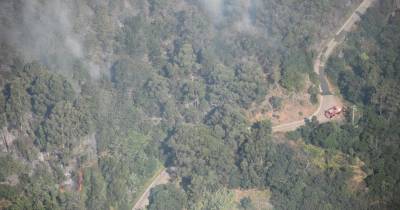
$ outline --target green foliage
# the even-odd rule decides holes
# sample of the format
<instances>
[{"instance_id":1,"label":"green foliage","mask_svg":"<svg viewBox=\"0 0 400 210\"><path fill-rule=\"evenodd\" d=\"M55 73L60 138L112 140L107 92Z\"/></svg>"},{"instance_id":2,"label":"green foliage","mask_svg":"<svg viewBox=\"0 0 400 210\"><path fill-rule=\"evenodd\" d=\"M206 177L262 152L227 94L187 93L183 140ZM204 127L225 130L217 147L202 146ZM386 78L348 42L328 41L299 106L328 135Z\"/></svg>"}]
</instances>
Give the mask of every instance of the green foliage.
<instances>
[{"instance_id":1,"label":"green foliage","mask_svg":"<svg viewBox=\"0 0 400 210\"><path fill-rule=\"evenodd\" d=\"M2 169L0 172L0 180L1 182L5 181L7 177L11 175L20 173L22 168L22 165L13 158L12 156L8 155L4 155L0 156L0 164Z\"/></svg>"},{"instance_id":2,"label":"green foliage","mask_svg":"<svg viewBox=\"0 0 400 210\"><path fill-rule=\"evenodd\" d=\"M254 125L250 137L239 147L239 162L241 173L241 188L248 188L266 185L265 184L265 179L263 178L268 168L268 164L266 157L271 145L270 138L271 140L271 123L267 121L263 121Z\"/></svg>"},{"instance_id":3,"label":"green foliage","mask_svg":"<svg viewBox=\"0 0 400 210\"><path fill-rule=\"evenodd\" d=\"M204 174L208 171L214 171L220 181L224 183L228 183L229 174L234 168L234 164L233 151L223 143L222 139L218 139L211 131L211 130L204 126L184 126L179 128L178 128L168 141L168 145L171 150L172 159L174 160L173 164L179 167L180 175L184 177L190 177L192 173Z\"/></svg>"},{"instance_id":4,"label":"green foliage","mask_svg":"<svg viewBox=\"0 0 400 210\"><path fill-rule=\"evenodd\" d=\"M256 209L252 203L251 199L248 197L244 197L246 198L242 198L240 201L240 208L244 210L254 210Z\"/></svg>"},{"instance_id":5,"label":"green foliage","mask_svg":"<svg viewBox=\"0 0 400 210\"><path fill-rule=\"evenodd\" d=\"M399 152L399 140L400 135L397 128L399 121L398 93L400 79L397 68L399 60L399 40L395 35L399 30L400 17L398 13L387 16L392 11L389 2L382 2L376 7L370 9L361 22L361 27L356 31L352 33L346 42L340 56L334 57L328 61L327 72L338 85L345 99L357 104L362 116L355 126L349 123L338 125L330 123L311 127L309 125L301 129L302 135L305 141L329 149L336 148L350 155L360 157L366 164L365 168L368 175L365 181L369 190L369 195L372 199L367 202L380 201L382 208L398 208L399 204L395 195L398 191L398 181L400 177L399 171L392 169L399 168L400 163L397 159Z\"/></svg>"},{"instance_id":6,"label":"green foliage","mask_svg":"<svg viewBox=\"0 0 400 210\"><path fill-rule=\"evenodd\" d=\"M7 189L6 185L2 185L0 188L2 190L6 187L6 191L8 195L3 194L2 197L9 200L12 200L12 205L7 208L12 209L70 209L83 208L83 204L78 201L73 199L73 196L69 194L63 194L59 192L54 179L53 180L52 176L43 165L38 165L34 173L30 177L26 171L19 173L19 183L14 187L9 187Z\"/></svg>"},{"instance_id":7,"label":"green foliage","mask_svg":"<svg viewBox=\"0 0 400 210\"><path fill-rule=\"evenodd\" d=\"M85 204L88 209L108 209L106 205L107 198L106 191L106 183L99 169L95 168L96 169L89 169L85 171L85 190L87 195L86 195L88 199L86 200Z\"/></svg>"},{"instance_id":8,"label":"green foliage","mask_svg":"<svg viewBox=\"0 0 400 210\"><path fill-rule=\"evenodd\" d=\"M38 152L34 146L33 142L31 139L24 137L26 138L20 138L16 139L14 143L18 150L22 155L23 157L29 161L32 161L36 159L38 154Z\"/></svg>"},{"instance_id":9,"label":"green foliage","mask_svg":"<svg viewBox=\"0 0 400 210\"><path fill-rule=\"evenodd\" d=\"M282 105L283 99L281 97L273 96L269 99L269 101L271 104L274 110L279 110L281 109L283 104Z\"/></svg>"},{"instance_id":10,"label":"green foliage","mask_svg":"<svg viewBox=\"0 0 400 210\"><path fill-rule=\"evenodd\" d=\"M316 104L318 103L318 99L319 89L318 87L313 85L314 86L310 86L309 90L308 88L308 92L310 95L310 101L312 104Z\"/></svg>"},{"instance_id":11,"label":"green foliage","mask_svg":"<svg viewBox=\"0 0 400 210\"><path fill-rule=\"evenodd\" d=\"M352 33L343 51L344 57L340 58L337 57L330 60L327 71L338 84L342 94L349 100L355 103L371 105L379 108L380 113L389 114L398 111L393 109L398 100L392 90L397 90L397 83L399 79L395 64L398 63L398 57L395 50L398 46L398 38L392 35L398 31L398 25L399 19L398 15L392 17L384 24L385 18L384 14L388 12L382 5L381 11L379 8L373 8L361 23L361 28L356 32ZM368 39L363 42L374 43L367 47L362 44L362 39ZM343 68L348 65L351 68ZM374 25L377 23L381 25ZM366 59L367 54L369 58Z\"/></svg>"},{"instance_id":12,"label":"green foliage","mask_svg":"<svg viewBox=\"0 0 400 210\"><path fill-rule=\"evenodd\" d=\"M6 125L7 117L6 119L5 108L5 96L3 92L3 90L0 94L0 128L2 128Z\"/></svg>"},{"instance_id":13,"label":"green foliage","mask_svg":"<svg viewBox=\"0 0 400 210\"><path fill-rule=\"evenodd\" d=\"M347 0L329 1L302 1L293 6L290 2L277 0L252 1L247 18L241 1L225 1L220 20L208 18L204 6L194 1L134 0L130 1L106 1L101 4L90 1L80 2L71 7L77 16L71 23L73 30L80 31L81 25L88 28L83 34L85 54L82 58L61 58L67 69L48 69L35 63L23 65L16 61L9 72L2 72L0 102L0 128L6 126L18 135L12 146L19 159L2 164L6 170L1 174L3 179L12 173L18 174L19 183L15 186L0 185L0 195L12 203L9 209L131 209L132 201L139 196L143 185L159 166L158 157L170 165L178 166L177 174L184 192L175 185L161 186L152 191L150 209L235 209L232 192L226 188L272 187L276 196L273 201L277 208L297 208L317 209L341 207L342 202L350 202L341 182L346 174L335 171L326 176L312 170L303 173L305 165L291 149L271 141L271 123L263 122L251 126L241 110L263 100L272 82L277 83L292 91L304 88L303 78L308 74L313 82L311 63L311 46L319 42L350 6ZM332 148L342 148L341 134L328 135L323 132L337 132L338 128L329 126L320 132L304 131L305 136L321 146ZM350 92L357 100L364 100L364 84L358 81ZM84 178L81 192L59 186L70 180L76 187L81 170ZM353 53L359 57L346 54L346 58L368 62L374 59L374 54L366 51L367 59L363 52ZM354 142L356 152L370 150L371 140L366 137L361 143ZM377 186L384 180L383 189L394 182L386 177L368 180L371 185ZM100 70L109 68L110 72L101 72L98 78L91 78L92 64L101 65ZM13 169L22 158L32 167L23 172ZM386 104L396 104L396 98L391 94L384 99ZM380 128L387 123L380 119L370 123ZM388 166L383 171L389 171L394 166L387 157ZM244 202L242 208L251 209L251 204ZM389 52L384 57L393 59L394 52ZM71 180L63 174L68 170L72 174ZM349 79L357 79L357 72L350 75ZM371 33L379 33L379 28L371 28ZM333 189L321 189L317 186L329 186ZM90 18L83 15L92 10ZM61 37L67 39L69 35L60 33ZM65 77L56 74L52 71L62 72ZM36 159L43 156L45 164ZM372 82L376 74L367 77ZM349 85L349 81L343 79L343 85ZM394 106L384 106L383 112ZM384 100L378 97L371 98L376 101ZM52 59L44 56L46 62ZM390 89L395 82L385 88ZM343 197L335 195L343 193Z\"/></svg>"},{"instance_id":14,"label":"green foliage","mask_svg":"<svg viewBox=\"0 0 400 210\"><path fill-rule=\"evenodd\" d=\"M10 125L16 127L21 127L24 120L25 114L29 109L29 98L24 85L21 79L18 78L14 80L7 84L6 84L4 92L6 100L5 105L5 114Z\"/></svg>"},{"instance_id":15,"label":"green foliage","mask_svg":"<svg viewBox=\"0 0 400 210\"><path fill-rule=\"evenodd\" d=\"M293 91L296 90L296 91L300 90L304 88L305 84L304 85L305 78L304 74L312 71L312 64L311 59L307 52L297 51L291 51L287 58L285 58L283 64L282 63L283 68L281 80L281 85L286 88Z\"/></svg>"},{"instance_id":16,"label":"green foliage","mask_svg":"<svg viewBox=\"0 0 400 210\"><path fill-rule=\"evenodd\" d=\"M129 131L126 135L116 133L111 128L105 128L102 132L99 133L99 149L102 153L107 154L100 158L99 165L101 169L101 173L107 186L106 191L107 198L109 205L123 209L129 209L128 205L137 194L139 191L141 184L157 170L158 166L157 160L148 152L148 148L153 146L147 137L133 131ZM129 197L124 193L128 191L132 192L134 195ZM105 184L100 182L99 184Z\"/></svg>"},{"instance_id":17,"label":"green foliage","mask_svg":"<svg viewBox=\"0 0 400 210\"><path fill-rule=\"evenodd\" d=\"M116 88L122 91L128 91L129 88L139 89L143 88L144 82L150 78L152 69L147 65L139 61L134 61L127 59L122 59L117 61L114 65L111 70L111 81L115 84Z\"/></svg>"},{"instance_id":18,"label":"green foliage","mask_svg":"<svg viewBox=\"0 0 400 210\"><path fill-rule=\"evenodd\" d=\"M35 114L40 115L45 115L49 113L56 103L62 100L71 102L75 97L74 91L69 83L64 79L60 77L54 75L48 74L45 70L37 69L32 67L25 71L30 71L28 76L30 76L32 81L31 85L28 89L29 93L32 98L32 110ZM29 72L25 72L26 74Z\"/></svg>"},{"instance_id":19,"label":"green foliage","mask_svg":"<svg viewBox=\"0 0 400 210\"><path fill-rule=\"evenodd\" d=\"M73 145L77 145L79 137L89 134L90 128L90 119L85 114L80 112L79 107L74 107L71 103L65 102L60 102L55 105L48 115L48 119L43 122L42 123L37 132L38 138L38 144L47 151L54 150L50 147L54 146L57 148L64 148L68 150L73 148Z\"/></svg>"},{"instance_id":20,"label":"green foliage","mask_svg":"<svg viewBox=\"0 0 400 210\"><path fill-rule=\"evenodd\" d=\"M319 86L320 82L319 80L319 76L316 72L312 71L313 72L309 72L309 78L312 83L313 84L317 86Z\"/></svg>"},{"instance_id":21,"label":"green foliage","mask_svg":"<svg viewBox=\"0 0 400 210\"><path fill-rule=\"evenodd\" d=\"M244 105L247 108L252 101L258 101L262 100L267 93L266 88L267 90L267 84L263 78L265 77L259 64L253 61L250 61L239 65L236 70L236 79L235 83L234 92L238 93L240 99L239 103Z\"/></svg>"},{"instance_id":22,"label":"green foliage","mask_svg":"<svg viewBox=\"0 0 400 210\"><path fill-rule=\"evenodd\" d=\"M302 76L302 74L294 69L287 69L282 73L281 80L281 85L291 91L300 90L304 88L304 76Z\"/></svg>"},{"instance_id":23,"label":"green foliage","mask_svg":"<svg viewBox=\"0 0 400 210\"><path fill-rule=\"evenodd\" d=\"M50 74L42 67L35 63L31 63L24 66L23 70L16 70L15 74L6 86L4 91L5 99L5 113L7 117L9 125L22 127L22 121L27 120L27 116L31 110L36 119L33 129L36 129L37 141L36 143L40 145L41 149L49 149L48 146L54 146L58 149L66 147L67 149L72 147L76 143L76 139L88 134L90 130L91 120L87 111L81 107L75 102L76 97L74 91L68 81L57 75ZM30 152L19 143L21 152L28 158Z\"/></svg>"},{"instance_id":24,"label":"green foliage","mask_svg":"<svg viewBox=\"0 0 400 210\"><path fill-rule=\"evenodd\" d=\"M26 194L20 198L10 196L9 200L17 204L10 209L39 209L48 208L52 209L65 208L73 209L86 207L92 209L108 209L111 205L123 209L129 209L130 202L134 199L144 180L151 176L158 167L158 162L155 157L157 148L149 138L130 130L138 124L129 122L134 113L129 105L121 95L117 102L119 108L109 107L101 112L102 106L96 102L98 96L107 97L101 92L95 90L95 86L88 81L83 84L81 93L77 95L65 78L52 73L36 64L28 64L21 70L15 71L7 81L2 95L4 99L4 113L7 117L7 124L11 126L17 126L27 130L28 136L22 136L14 140L15 149L19 150L17 154L29 161L35 161L38 157L37 153L40 148L42 157L48 155L53 159L47 160L51 167L43 169L38 176L48 179L48 184L52 186L51 191L42 183L43 187L28 184ZM53 187L64 182L64 167L75 161L84 166L93 164L93 154L95 156L98 148L99 168L84 170L84 193L72 195L68 186L65 193L60 193ZM122 114L130 118L106 120L105 116L114 113L118 116L122 116L120 111L126 111ZM21 173L3 164L5 170L4 179L13 173ZM132 84L121 85L121 89L145 84L140 77L137 82ZM72 182L78 182L77 170L78 164L72 167ZM95 126L99 131L95 139L90 138ZM88 145L96 145L95 150L85 151ZM37 196L41 196L43 200L33 203ZM19 168L18 162L6 161ZM27 125L28 116L32 117ZM119 131L115 130L109 129L118 127ZM33 173L39 172L35 167ZM137 78L135 74L129 78ZM15 191L20 192L19 187ZM129 197L127 191L131 192ZM13 192L10 187L9 191Z\"/></svg>"},{"instance_id":25,"label":"green foliage","mask_svg":"<svg viewBox=\"0 0 400 210\"><path fill-rule=\"evenodd\" d=\"M172 184L168 184L164 185L161 185L156 187L151 190L150 194L148 210L180 210L185 209L186 205L186 197L185 193Z\"/></svg>"},{"instance_id":26,"label":"green foliage","mask_svg":"<svg viewBox=\"0 0 400 210\"><path fill-rule=\"evenodd\" d=\"M194 54L192 46L190 43L184 43L180 48L176 56L176 62L183 70L186 74L190 72L191 72L191 68L192 68L196 60L195 54Z\"/></svg>"},{"instance_id":27,"label":"green foliage","mask_svg":"<svg viewBox=\"0 0 400 210\"><path fill-rule=\"evenodd\" d=\"M261 67L256 61L251 60L249 61L240 63L234 68L230 68L221 64L217 64L212 67L213 71L207 72L206 78L209 85L208 87L209 91L207 95L208 101L212 104L217 104L221 105L221 102L234 102L234 103L247 108L252 102L262 100L267 91L267 84Z\"/></svg>"},{"instance_id":28,"label":"green foliage","mask_svg":"<svg viewBox=\"0 0 400 210\"><path fill-rule=\"evenodd\" d=\"M214 133L222 137L231 144L236 142L232 141L238 138L244 133L246 128L248 124L244 115L240 111L235 109L229 105L225 105L221 107L217 107L210 111L206 117L205 122L208 126L213 127Z\"/></svg>"},{"instance_id":29,"label":"green foliage","mask_svg":"<svg viewBox=\"0 0 400 210\"><path fill-rule=\"evenodd\" d=\"M138 15L130 18L125 21L125 27L123 28L123 32L120 39L121 45L124 50L129 54L134 56L143 55L146 51L146 43L142 41L145 40L145 20L143 16L142 15Z\"/></svg>"},{"instance_id":30,"label":"green foliage","mask_svg":"<svg viewBox=\"0 0 400 210\"><path fill-rule=\"evenodd\" d=\"M234 196L233 192L223 188L213 193L208 193L203 199L196 203L194 207L189 209L198 210L230 210L235 208Z\"/></svg>"}]
</instances>

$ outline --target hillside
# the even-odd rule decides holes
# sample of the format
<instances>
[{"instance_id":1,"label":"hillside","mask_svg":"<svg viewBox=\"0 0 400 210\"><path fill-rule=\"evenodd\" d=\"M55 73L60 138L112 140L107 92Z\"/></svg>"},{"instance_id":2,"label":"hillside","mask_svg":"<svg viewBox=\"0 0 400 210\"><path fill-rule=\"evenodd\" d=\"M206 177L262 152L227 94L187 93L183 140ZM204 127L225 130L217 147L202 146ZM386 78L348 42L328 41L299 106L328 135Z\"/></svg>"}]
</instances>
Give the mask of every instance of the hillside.
<instances>
[{"instance_id":1,"label":"hillside","mask_svg":"<svg viewBox=\"0 0 400 210\"><path fill-rule=\"evenodd\" d=\"M333 85L338 87L347 104L357 105L356 123L347 117L342 122L320 123L312 119L296 131L285 134L273 134L271 119L253 120L253 114L272 112L285 106L287 101L309 108L318 103L318 78L312 67L320 48L343 23L359 4L360 0L311 1L253 0L135 0L9 1L0 1L0 209L131 209L157 174L167 168L171 177L171 182L152 188L147 209L256 209L267 206L276 209L392 209L397 207L399 135L397 131L399 109L398 96L398 40L399 12L393 9L396 1L382 0L364 15L357 30L353 31L327 63L327 73Z\"/></svg>"}]
</instances>

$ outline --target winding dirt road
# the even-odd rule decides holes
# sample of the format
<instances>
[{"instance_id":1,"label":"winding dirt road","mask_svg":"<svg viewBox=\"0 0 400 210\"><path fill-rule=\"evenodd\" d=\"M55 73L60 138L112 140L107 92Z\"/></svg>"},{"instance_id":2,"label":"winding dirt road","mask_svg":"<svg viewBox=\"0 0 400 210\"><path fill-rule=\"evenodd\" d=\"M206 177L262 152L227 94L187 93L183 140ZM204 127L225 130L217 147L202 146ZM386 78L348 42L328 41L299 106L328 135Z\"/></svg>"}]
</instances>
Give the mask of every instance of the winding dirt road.
<instances>
[{"instance_id":1,"label":"winding dirt road","mask_svg":"<svg viewBox=\"0 0 400 210\"><path fill-rule=\"evenodd\" d=\"M314 71L319 75L320 83L320 90L321 94L319 98L320 103L318 108L312 115L307 118L311 119L315 115L320 122L325 122L330 121L324 115L324 111L334 106L342 106L342 102L339 97L332 94L329 88L329 84L326 77L324 69L326 62L331 55L335 49L343 40L344 35L351 30L356 23L361 19L360 16L366 12L368 8L372 6L377 0L364 0L354 11L352 14L341 27L334 35L334 36L326 45L322 47L314 63ZM283 132L292 131L305 124L305 120L301 120L274 126L272 128L273 132Z\"/></svg>"}]
</instances>

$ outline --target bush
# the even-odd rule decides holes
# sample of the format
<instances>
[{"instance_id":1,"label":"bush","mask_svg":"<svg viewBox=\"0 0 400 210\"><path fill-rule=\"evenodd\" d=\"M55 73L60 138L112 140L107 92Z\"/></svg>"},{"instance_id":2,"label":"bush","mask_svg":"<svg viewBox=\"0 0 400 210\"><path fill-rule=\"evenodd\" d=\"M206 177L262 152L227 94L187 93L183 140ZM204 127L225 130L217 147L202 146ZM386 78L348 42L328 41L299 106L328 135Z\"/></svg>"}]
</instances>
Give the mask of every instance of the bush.
<instances>
[{"instance_id":1,"label":"bush","mask_svg":"<svg viewBox=\"0 0 400 210\"><path fill-rule=\"evenodd\" d=\"M252 200L248 197L244 197L246 198L242 198L240 201L240 205L241 209L246 210L254 210L256 209L252 203Z\"/></svg>"},{"instance_id":2,"label":"bush","mask_svg":"<svg viewBox=\"0 0 400 210\"><path fill-rule=\"evenodd\" d=\"M313 104L317 104L318 102L318 98L319 90L317 86L313 85L308 89L308 93L310 94L310 102Z\"/></svg>"},{"instance_id":3,"label":"bush","mask_svg":"<svg viewBox=\"0 0 400 210\"><path fill-rule=\"evenodd\" d=\"M274 110L279 110L282 108L283 102L282 104L283 100L281 97L273 96L269 99L269 101L271 104Z\"/></svg>"},{"instance_id":4,"label":"bush","mask_svg":"<svg viewBox=\"0 0 400 210\"><path fill-rule=\"evenodd\" d=\"M151 190L150 197L150 203L148 209L151 210L179 210L183 209L186 205L186 196L184 192L178 189L172 184L165 184L167 185L162 185L158 186Z\"/></svg>"}]
</instances>

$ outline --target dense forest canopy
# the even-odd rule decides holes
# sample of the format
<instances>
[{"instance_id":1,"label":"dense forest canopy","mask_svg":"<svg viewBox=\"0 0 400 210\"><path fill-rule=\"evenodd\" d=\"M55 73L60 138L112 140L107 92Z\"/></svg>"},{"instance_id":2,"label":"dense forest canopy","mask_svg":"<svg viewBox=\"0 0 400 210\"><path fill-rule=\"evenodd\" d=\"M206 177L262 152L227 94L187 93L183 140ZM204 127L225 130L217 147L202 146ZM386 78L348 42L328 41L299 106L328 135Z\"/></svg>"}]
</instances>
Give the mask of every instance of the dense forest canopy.
<instances>
[{"instance_id":1,"label":"dense forest canopy","mask_svg":"<svg viewBox=\"0 0 400 210\"><path fill-rule=\"evenodd\" d=\"M337 86L347 103L358 107L354 121L349 115L344 121L321 124L315 119L308 120L305 126L285 135L272 133L272 124L268 119L253 123L245 113L251 106L264 101L273 88L280 87L289 93L308 92L312 104L318 103L318 83L312 65L321 46L361 1L357 0L314 1L266 0L124 0L110 1L85 0L61 1L18 0L0 1L0 209L131 209L155 176L167 167L173 180L150 190L148 210L202 209L257 209L271 207L278 209L399 209L400 164L399 159L399 78L400 55L399 46L400 14L392 0L380 1L363 16L358 28L350 34L327 64L326 70L333 85ZM237 191L271 195L261 206L254 196L239 197ZM267 100L274 110L282 107L282 98L275 96Z\"/></svg>"}]
</instances>

